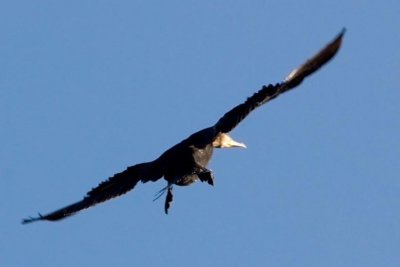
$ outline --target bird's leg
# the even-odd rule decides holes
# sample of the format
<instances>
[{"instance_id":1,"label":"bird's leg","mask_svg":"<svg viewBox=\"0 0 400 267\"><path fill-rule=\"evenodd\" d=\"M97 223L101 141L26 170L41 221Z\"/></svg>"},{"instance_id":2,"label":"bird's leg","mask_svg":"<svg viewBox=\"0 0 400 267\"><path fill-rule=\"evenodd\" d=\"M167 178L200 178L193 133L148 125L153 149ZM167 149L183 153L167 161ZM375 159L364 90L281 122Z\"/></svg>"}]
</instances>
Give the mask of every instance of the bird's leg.
<instances>
[{"instance_id":1,"label":"bird's leg","mask_svg":"<svg viewBox=\"0 0 400 267\"><path fill-rule=\"evenodd\" d=\"M214 184L214 176L211 170L208 169L203 167L199 166L199 171L196 173L200 180L200 181L205 182L213 186Z\"/></svg>"},{"instance_id":2,"label":"bird's leg","mask_svg":"<svg viewBox=\"0 0 400 267\"><path fill-rule=\"evenodd\" d=\"M172 189L173 189L172 185L168 187L167 194L165 202L165 213L168 214L168 209L169 209L171 204L173 200L173 196Z\"/></svg>"}]
</instances>

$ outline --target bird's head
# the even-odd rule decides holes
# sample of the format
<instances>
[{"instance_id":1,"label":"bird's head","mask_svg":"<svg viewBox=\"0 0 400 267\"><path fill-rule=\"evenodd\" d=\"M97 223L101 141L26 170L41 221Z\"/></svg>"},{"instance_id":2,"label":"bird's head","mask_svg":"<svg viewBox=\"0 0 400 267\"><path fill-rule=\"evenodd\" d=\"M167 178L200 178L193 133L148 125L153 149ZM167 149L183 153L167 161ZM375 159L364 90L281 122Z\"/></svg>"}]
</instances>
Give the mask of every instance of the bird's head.
<instances>
[{"instance_id":1,"label":"bird's head","mask_svg":"<svg viewBox=\"0 0 400 267\"><path fill-rule=\"evenodd\" d=\"M214 148L228 148L237 147L246 148L246 145L243 143L238 142L234 140L228 135L224 133L221 133L217 135L212 144Z\"/></svg>"}]
</instances>

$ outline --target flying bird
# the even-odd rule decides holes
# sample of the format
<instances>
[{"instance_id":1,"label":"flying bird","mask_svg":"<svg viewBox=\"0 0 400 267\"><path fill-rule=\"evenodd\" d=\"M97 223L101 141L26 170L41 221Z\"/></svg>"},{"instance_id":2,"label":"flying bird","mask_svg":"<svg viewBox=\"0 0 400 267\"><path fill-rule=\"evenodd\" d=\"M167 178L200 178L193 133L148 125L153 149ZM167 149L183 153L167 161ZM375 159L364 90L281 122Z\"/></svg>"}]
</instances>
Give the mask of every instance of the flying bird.
<instances>
[{"instance_id":1,"label":"flying bird","mask_svg":"<svg viewBox=\"0 0 400 267\"><path fill-rule=\"evenodd\" d=\"M344 29L318 53L290 73L281 83L265 85L245 101L224 114L214 125L194 133L184 140L168 149L155 160L134 165L102 182L96 187L90 190L82 200L45 215L39 213L37 217L30 217L22 220L23 224L41 220L56 221L67 217L95 205L124 194L133 189L139 181L145 183L150 181L155 182L163 177L167 181L167 185L156 194L156 199L166 192L164 210L167 215L173 198L173 185L186 186L199 180L214 186L214 177L212 171L207 166L212 156L214 148L228 148L237 147L246 148L245 144L236 141L228 135L234 128L254 110L267 102L296 87L308 76L316 71L334 57L340 48L345 31Z\"/></svg>"}]
</instances>

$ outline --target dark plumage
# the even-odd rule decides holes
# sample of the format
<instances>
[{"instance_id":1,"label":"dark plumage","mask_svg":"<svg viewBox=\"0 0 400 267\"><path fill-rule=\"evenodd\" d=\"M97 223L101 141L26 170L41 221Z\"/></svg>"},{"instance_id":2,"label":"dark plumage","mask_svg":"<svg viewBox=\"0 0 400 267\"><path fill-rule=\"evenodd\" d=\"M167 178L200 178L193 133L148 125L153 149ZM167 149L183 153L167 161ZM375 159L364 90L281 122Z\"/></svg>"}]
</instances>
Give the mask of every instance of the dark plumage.
<instances>
[{"instance_id":1,"label":"dark plumage","mask_svg":"<svg viewBox=\"0 0 400 267\"><path fill-rule=\"evenodd\" d=\"M166 214L173 199L172 188L173 184L181 186L189 185L197 180L213 185L213 173L206 167L212 156L213 148L245 147L244 144L236 142L227 134L233 129L253 110L281 94L297 86L309 75L313 73L330 60L339 50L345 30L344 30L330 43L318 53L298 68L291 72L282 82L272 85L264 86L243 103L235 107L222 116L214 126L198 131L166 151L158 158L153 161L139 164L129 167L124 171L116 174L94 188L80 201L45 215L24 219L22 223L28 223L39 220L56 221L72 215L82 210L126 193L135 187L138 182L156 181L163 177L168 182L167 186L158 193L157 198L167 191L165 206Z\"/></svg>"}]
</instances>

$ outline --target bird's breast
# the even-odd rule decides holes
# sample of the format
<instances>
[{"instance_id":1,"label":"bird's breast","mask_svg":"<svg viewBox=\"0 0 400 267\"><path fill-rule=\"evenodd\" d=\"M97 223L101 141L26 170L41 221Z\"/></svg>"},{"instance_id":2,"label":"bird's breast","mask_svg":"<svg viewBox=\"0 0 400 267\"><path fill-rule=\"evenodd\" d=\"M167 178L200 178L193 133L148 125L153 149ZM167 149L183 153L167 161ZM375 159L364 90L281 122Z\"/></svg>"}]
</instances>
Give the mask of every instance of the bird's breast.
<instances>
[{"instance_id":1,"label":"bird's breast","mask_svg":"<svg viewBox=\"0 0 400 267\"><path fill-rule=\"evenodd\" d=\"M210 144L205 147L200 149L196 148L193 148L193 159L195 162L197 164L203 167L206 167L208 164L212 156L213 152L213 146Z\"/></svg>"}]
</instances>

